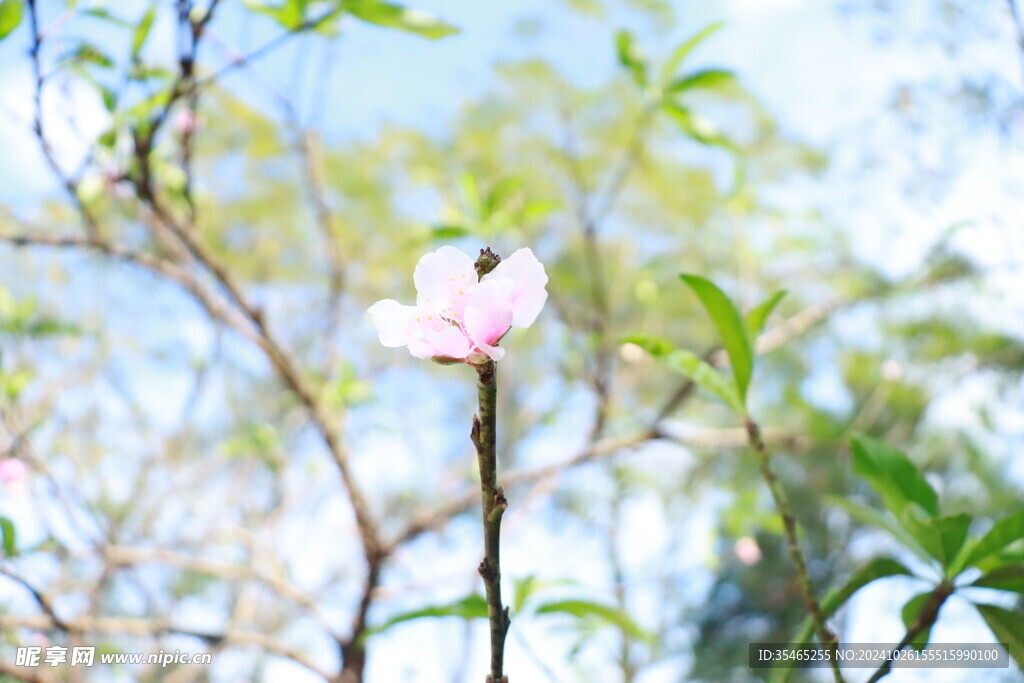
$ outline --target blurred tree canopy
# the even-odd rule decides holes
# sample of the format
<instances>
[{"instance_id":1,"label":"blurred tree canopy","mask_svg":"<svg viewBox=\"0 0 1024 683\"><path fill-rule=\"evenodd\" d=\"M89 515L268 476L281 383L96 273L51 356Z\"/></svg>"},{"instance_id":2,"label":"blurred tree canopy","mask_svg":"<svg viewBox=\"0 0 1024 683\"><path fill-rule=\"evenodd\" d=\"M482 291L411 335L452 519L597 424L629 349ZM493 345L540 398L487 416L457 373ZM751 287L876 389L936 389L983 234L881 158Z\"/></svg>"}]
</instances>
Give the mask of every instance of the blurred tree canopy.
<instances>
[{"instance_id":1,"label":"blurred tree canopy","mask_svg":"<svg viewBox=\"0 0 1024 683\"><path fill-rule=\"evenodd\" d=\"M495 63L485 88L461 101L454 116L413 125L388 121L349 137L331 129L331 51L352 36L451 41L461 23L457 4L443 16L374 0L117 3L5 1L0 4L0 36L32 83L23 127L56 182L44 193L1 207L0 355L4 456L29 465L27 491L6 490L0 619L5 663L25 643L97 644L105 652L200 650L215 653L210 667L121 667L109 674L140 680L399 680L477 680L484 636L475 570L479 548L469 425L475 395L469 371L421 362L377 344L364 309L379 298L410 299L415 261L442 244L507 253L531 245L550 275L548 308L532 329L511 334L500 367L500 465L509 495L505 558L514 614L507 658L511 680L760 680L767 672L747 668L748 642L789 642L807 617L778 517L741 424L722 403L623 339L639 334L662 338L724 370L721 339L678 273L711 277L745 312L781 289L788 293L768 320L749 397L800 525L812 582L822 595L881 553L921 564L850 506L880 507L878 495L853 470L849 438L867 434L905 452L940 494L944 513L970 512L975 536L1021 506L1020 411L1024 360L1019 261L993 267L963 245L996 208L933 228L916 264L896 273L861 241L864 215L846 221L821 186L870 205L874 166L847 162L846 151L885 161L898 153L909 200L948 189L975 131L997 130L1020 165L1022 84L970 73L947 98L952 110L937 133L912 115L920 97L939 97L926 80L900 85L882 119L914 134L822 146L786 127L740 73L701 56L731 28L726 22L693 25L673 2L571 0L550 11L568 26L584 21L603 41L585 48L609 68L583 80L528 45L537 31L573 36L526 14L516 26L527 55ZM964 2L917 2L943 30L902 31L892 3L836 3L850 29L880 27L883 41L937 41L951 50L1021 30L998 2L976 18ZM873 605L898 617L907 597L897 591ZM917 162L914 154L940 138L949 156ZM292 98L288 78L312 83L313 97ZM841 639L857 613L850 608L831 620ZM990 231L1020 230L1007 216ZM23 667L4 664L3 674L28 677ZM294 68L280 54L296 44ZM52 675L79 681L70 667Z\"/></svg>"}]
</instances>

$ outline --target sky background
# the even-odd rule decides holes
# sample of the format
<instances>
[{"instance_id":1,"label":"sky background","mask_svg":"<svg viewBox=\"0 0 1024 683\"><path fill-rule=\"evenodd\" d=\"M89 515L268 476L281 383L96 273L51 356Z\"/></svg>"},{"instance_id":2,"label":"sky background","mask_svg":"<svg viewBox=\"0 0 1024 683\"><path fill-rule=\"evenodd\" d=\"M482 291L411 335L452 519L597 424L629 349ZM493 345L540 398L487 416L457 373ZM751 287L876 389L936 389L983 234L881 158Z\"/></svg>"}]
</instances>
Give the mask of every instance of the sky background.
<instances>
[{"instance_id":1,"label":"sky background","mask_svg":"<svg viewBox=\"0 0 1024 683\"><path fill-rule=\"evenodd\" d=\"M829 151L833 163L822 182L785 187L775 200L795 205L813 198L847 226L859 253L893 276L913 272L934 240L954 223L972 221L956 241L984 265L1021 264L1024 253L1024 155L1011 139L980 129L967 157L959 158L943 135L950 127L929 110L920 112L930 132L913 153L937 165L949 164L951 156L962 162L957 178L942 195L925 199L906 194L907 174L917 167L899 146L864 180L861 149L884 149L905 134L885 112L899 83L947 74L950 85L963 73L991 71L1020 86L1020 63L1008 34L977 42L956 55L911 41L878 42L876 20L838 11L836 3L811 0L730 0L681 3L679 29L647 40L650 51L663 54L683 36L721 18L729 25L696 53L694 63L732 68L790 134ZM532 56L547 57L578 84L601 83L619 67L610 44L611 29L637 20L631 14L600 19L579 17L552 0L482 3L453 0L419 0L414 4L460 26L460 34L436 43L360 24L344 23L342 39L332 44L297 39L257 66L264 83L238 72L224 84L267 110L276 107L267 84L298 102L301 117L321 128L327 140L363 139L390 121L443 133L466 102L488 91L495 63ZM0 202L26 212L59 191L28 130L32 83L24 36L0 42ZM684 556L665 549L672 538L658 510L635 506L629 528L646 528L644 536L629 539L626 556L642 566L653 556L673 557L679 571L693 570L693 597L697 601L712 575L704 570L713 555L714 500L707 500L685 522L690 545ZM462 625L410 625L379 636L379 647L396 656L371 657L370 681L399 681L415 662L444 671L460 659ZM409 571L440 599L456 597L475 587L476 577L465 558L449 549L478 533L474 519L454 523L448 542L425 538L418 550L437 558L426 571L397 562L397 573ZM850 604L850 642L896 642L904 631L895 608L916 591L911 583L895 580L868 588ZM529 574L532 557L552 555L580 541L580 532L571 526L532 532L513 513L507 518L508 576ZM1024 335L1024 304L1017 269L1009 267L992 275L988 286L1004 294L1004 305L988 312L991 321L1004 330ZM277 33L271 22L251 18L229 3L212 30L226 44L255 47ZM971 609L954 599L932 634L935 641L987 640L989 633ZM51 93L76 113L85 138L104 130L106 113L93 92ZM655 445L634 456L652 470L684 475L689 464ZM929 27L928 3L911 0L900 7L896 31L911 34ZM58 116L50 126L63 163L74 166L84 149ZM413 384L405 373L381 384L381 403L398 405L404 392L429 396L430 386ZM169 388L170 376L148 400L153 413L176 413L186 387ZM844 399L837 377L813 377L811 391L821 403L840 405ZM977 681L963 671L893 673L891 681ZM403 445L373 432L355 436L357 449L396 453ZM645 672L644 683L673 683L683 662L670 660ZM605 577L587 575L595 569L566 557L564 571L585 583L602 584ZM530 643L545 661L556 661L568 637ZM173 52L172 31L158 29L147 49L158 55ZM1006 415L1006 439L1021 443L1024 420L1019 412ZM554 446L566 451L573 427L536 446L539 459ZM964 414L962 402L933 406L935 420L955 420ZM330 64L327 92L312 89L320 81L301 69L321 69ZM139 368L134 380L152 386L159 367ZM469 670L483 668L483 624L474 641L480 654ZM386 462L362 472L370 481L387 473ZM515 636L510 638L509 659L525 660ZM197 328L191 341L199 348L213 343ZM453 436L440 428L427 442L445 443ZM314 550L308 575L296 582L317 582ZM283 665L289 680L302 681L307 674ZM642 620L645 592L638 586L636 610ZM417 408L418 418L429 424L431 406ZM540 671L527 668L522 680L542 680ZM130 15L130 3L110 2L109 6ZM652 36L651 25L636 25L642 35ZM866 557L878 552L873 548L853 548ZM30 511L18 511L31 530ZM1014 471L1024 480L1023 460Z\"/></svg>"}]
</instances>

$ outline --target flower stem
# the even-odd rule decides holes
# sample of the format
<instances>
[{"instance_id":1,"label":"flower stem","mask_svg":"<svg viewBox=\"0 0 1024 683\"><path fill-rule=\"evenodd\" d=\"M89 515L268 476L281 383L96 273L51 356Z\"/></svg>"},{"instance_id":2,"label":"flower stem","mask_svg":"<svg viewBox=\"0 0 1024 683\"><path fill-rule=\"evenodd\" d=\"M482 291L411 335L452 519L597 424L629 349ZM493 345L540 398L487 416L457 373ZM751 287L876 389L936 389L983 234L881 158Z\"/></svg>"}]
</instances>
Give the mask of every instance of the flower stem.
<instances>
[{"instance_id":1,"label":"flower stem","mask_svg":"<svg viewBox=\"0 0 1024 683\"><path fill-rule=\"evenodd\" d=\"M508 679L503 673L504 645L510 622L508 608L502 605L500 585L500 527L502 515L507 507L507 501L502 488L497 486L496 439L496 411L497 395L496 366L492 360L477 366L478 379L479 413L474 416L471 437L477 451L481 485L482 513L485 547L485 555L477 570L484 581L490 628L491 662L487 683L507 683Z\"/></svg>"},{"instance_id":2,"label":"flower stem","mask_svg":"<svg viewBox=\"0 0 1024 683\"><path fill-rule=\"evenodd\" d=\"M758 456L762 476L768 486L777 510L782 520L790 557L796 569L806 607L811 616L820 642L823 646L834 648L837 644L837 638L828 628L823 610L815 597L807 566L798 542L796 521L790 509L784 490L771 468L770 455L762 437L758 424L748 416L745 421L749 444ZM844 683L836 658L832 657L830 661L835 683Z\"/></svg>"}]
</instances>

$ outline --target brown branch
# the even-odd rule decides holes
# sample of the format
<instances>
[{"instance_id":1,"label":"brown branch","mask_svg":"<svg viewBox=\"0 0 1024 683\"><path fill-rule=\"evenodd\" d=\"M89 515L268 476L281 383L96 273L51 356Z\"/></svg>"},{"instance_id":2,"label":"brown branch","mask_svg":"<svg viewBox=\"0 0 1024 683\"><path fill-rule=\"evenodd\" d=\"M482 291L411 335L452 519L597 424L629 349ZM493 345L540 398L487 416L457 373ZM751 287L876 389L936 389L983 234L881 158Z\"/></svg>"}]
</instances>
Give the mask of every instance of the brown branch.
<instances>
[{"instance_id":1,"label":"brown branch","mask_svg":"<svg viewBox=\"0 0 1024 683\"><path fill-rule=\"evenodd\" d=\"M56 158L54 151L47 138L43 120L43 109L42 102L45 79L42 68L41 53L43 42L43 33L40 29L36 0L27 0L26 5L28 10L29 24L32 35L32 43L29 51L34 79L32 129L39 142L46 162L65 190L77 207L82 217L87 235L92 240L100 240L100 235L97 222L77 192L76 181L73 176L64 172Z\"/></svg>"},{"instance_id":2,"label":"brown branch","mask_svg":"<svg viewBox=\"0 0 1024 683\"><path fill-rule=\"evenodd\" d=\"M258 343L258 338L249 324L239 316L221 299L202 285L197 277L187 269L148 253L130 249L101 239L25 234L0 234L0 241L6 242L16 247L37 246L58 249L79 249L85 251L93 251L116 260L145 269L162 276L176 283L194 298L211 317L224 322L254 343Z\"/></svg>"},{"instance_id":3,"label":"brown branch","mask_svg":"<svg viewBox=\"0 0 1024 683\"><path fill-rule=\"evenodd\" d=\"M333 214L326 195L326 189L317 153L318 145L311 132L299 129L296 122L297 148L301 158L303 171L307 181L306 186L310 202L313 206L318 226L326 244L329 269L329 288L326 333L328 348L333 349L333 342L341 323L341 297L345 287L346 273L345 254L337 234ZM334 365L334 354L328 353L328 366Z\"/></svg>"},{"instance_id":4,"label":"brown branch","mask_svg":"<svg viewBox=\"0 0 1024 683\"><path fill-rule=\"evenodd\" d=\"M893 649L894 653L899 653L913 642L923 633L933 625L937 619L939 611L947 599L954 591L954 585L944 580L936 586L923 606L916 620L907 630L902 640ZM889 657L883 665L878 668L868 680L867 683L875 683L890 672L894 659Z\"/></svg>"},{"instance_id":5,"label":"brown branch","mask_svg":"<svg viewBox=\"0 0 1024 683\"><path fill-rule=\"evenodd\" d=\"M504 643L510 623L508 608L503 605L501 594L500 535L501 521L508 504L503 489L497 485L496 427L497 393L496 364L492 361L487 361L478 368L479 413L473 417L471 439L476 448L480 477L480 492L485 550L484 557L477 569L484 582L490 631L491 663L487 683L508 683L508 678L504 674Z\"/></svg>"},{"instance_id":6,"label":"brown branch","mask_svg":"<svg viewBox=\"0 0 1024 683\"><path fill-rule=\"evenodd\" d=\"M51 599L27 580L15 573L5 566L0 566L0 574L9 578L21 586L30 593L33 598L40 608L56 627L64 631L68 631L69 629L66 622L58 616L55 610Z\"/></svg>"},{"instance_id":7,"label":"brown branch","mask_svg":"<svg viewBox=\"0 0 1024 683\"><path fill-rule=\"evenodd\" d=\"M150 564L158 564L196 573L209 575L228 581L253 581L264 585L279 596L296 604L310 612L327 632L337 639L327 619L321 614L316 600L299 589L285 577L253 567L229 563L216 560L160 548L135 548L126 546L112 545L103 549L105 560L113 567L132 566Z\"/></svg>"},{"instance_id":8,"label":"brown branch","mask_svg":"<svg viewBox=\"0 0 1024 683\"><path fill-rule=\"evenodd\" d=\"M377 524L372 515L368 500L355 478L349 463L349 455L342 442L333 421L296 361L272 331L261 310L249 301L242 288L227 267L209 247L202 242L191 224L181 224L168 208L163 206L153 186L149 165L148 147L152 142L152 136L142 139L136 134L136 160L140 171L133 180L139 197L194 258L218 283L234 306L251 325L254 333L253 340L263 352L283 383L295 396L306 411L329 451L338 470L355 518L367 567L367 582L352 624L352 634L340 644L343 653L353 654L362 651L362 639L372 595L378 584L383 563L386 559ZM347 672L352 664L352 680L361 681L365 657L357 654L344 664Z\"/></svg>"},{"instance_id":9,"label":"brown branch","mask_svg":"<svg viewBox=\"0 0 1024 683\"><path fill-rule=\"evenodd\" d=\"M745 420L745 425L751 447L757 455L763 479L768 487L777 510L782 520L790 558L797 572L806 608L811 616L821 645L825 647L835 647L837 643L836 637L828 628L825 615L816 597L803 554L799 546L796 521L789 506L787 496L771 467L770 456L757 423L748 416ZM829 659L834 680L838 683L844 683L838 662L834 657Z\"/></svg>"}]
</instances>

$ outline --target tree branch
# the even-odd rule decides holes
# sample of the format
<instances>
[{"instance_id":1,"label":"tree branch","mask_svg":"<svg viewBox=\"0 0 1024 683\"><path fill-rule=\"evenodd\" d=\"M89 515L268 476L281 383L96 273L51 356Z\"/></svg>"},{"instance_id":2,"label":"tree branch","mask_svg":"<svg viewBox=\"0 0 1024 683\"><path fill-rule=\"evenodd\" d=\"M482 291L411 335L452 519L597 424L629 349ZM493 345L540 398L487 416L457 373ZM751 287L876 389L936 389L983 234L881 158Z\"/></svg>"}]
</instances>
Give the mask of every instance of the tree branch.
<instances>
[{"instance_id":1,"label":"tree branch","mask_svg":"<svg viewBox=\"0 0 1024 683\"><path fill-rule=\"evenodd\" d=\"M769 489L778 512L782 520L790 557L796 569L806 607L812 618L820 643L826 647L834 647L837 643L836 637L828 628L825 615L815 596L808 570L797 537L797 524L789 506L785 493L771 467L769 454L757 424L752 418L747 417L745 422L750 444L758 457L762 475ZM830 660L834 680L839 683L843 680L838 661L833 656Z\"/></svg>"},{"instance_id":2,"label":"tree branch","mask_svg":"<svg viewBox=\"0 0 1024 683\"><path fill-rule=\"evenodd\" d=\"M916 620L907 630L902 640L894 648L894 653L899 653L913 642L921 634L931 627L935 622L941 608L950 595L954 592L954 586L946 580L937 585L923 606ZM894 660L891 658L886 660L884 664L878 668L868 680L867 683L875 683L890 672Z\"/></svg>"}]
</instances>

